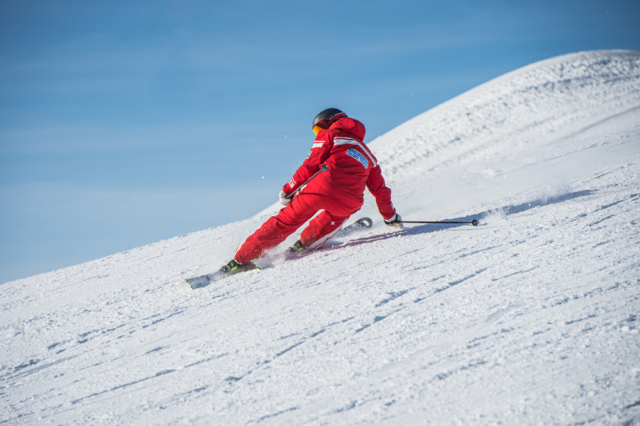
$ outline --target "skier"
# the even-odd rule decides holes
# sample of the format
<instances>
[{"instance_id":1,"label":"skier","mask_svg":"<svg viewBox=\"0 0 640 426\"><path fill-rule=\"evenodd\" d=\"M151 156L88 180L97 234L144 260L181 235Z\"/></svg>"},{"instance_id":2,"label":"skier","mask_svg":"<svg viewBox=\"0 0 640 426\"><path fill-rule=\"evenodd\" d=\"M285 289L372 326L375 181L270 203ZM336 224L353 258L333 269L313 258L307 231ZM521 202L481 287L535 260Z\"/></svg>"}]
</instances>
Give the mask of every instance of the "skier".
<instances>
[{"instance_id":1,"label":"skier","mask_svg":"<svg viewBox=\"0 0 640 426\"><path fill-rule=\"evenodd\" d=\"M387 225L402 231L401 217L396 212L391 201L391 190L387 188L376 159L363 142L365 135L365 127L360 121L350 118L339 109L330 108L322 111L313 119L312 128L316 137L310 152L303 164L279 193L280 203L286 207L269 219L240 245L233 259L220 269L223 273L231 274L255 268L251 260L259 258L283 241L320 210L325 210L312 220L302 233L300 239L287 250L296 253L319 248L339 231L346 220L362 207L365 185L375 198L379 212ZM314 173L319 173L305 186L301 187ZM323 165L329 166L327 171L321 171ZM298 195L291 196L297 190Z\"/></svg>"}]
</instances>

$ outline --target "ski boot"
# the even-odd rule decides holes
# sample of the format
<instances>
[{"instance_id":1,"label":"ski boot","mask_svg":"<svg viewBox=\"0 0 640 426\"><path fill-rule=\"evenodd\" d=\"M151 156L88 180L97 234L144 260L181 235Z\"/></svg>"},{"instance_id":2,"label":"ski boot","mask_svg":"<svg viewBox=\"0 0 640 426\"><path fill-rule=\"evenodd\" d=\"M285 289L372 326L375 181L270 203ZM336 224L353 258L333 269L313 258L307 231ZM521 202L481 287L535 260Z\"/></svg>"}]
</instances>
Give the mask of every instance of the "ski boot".
<instances>
[{"instance_id":1,"label":"ski boot","mask_svg":"<svg viewBox=\"0 0 640 426\"><path fill-rule=\"evenodd\" d=\"M299 240L286 250L290 254L299 254L303 253L306 249L300 240Z\"/></svg>"},{"instance_id":2,"label":"ski boot","mask_svg":"<svg viewBox=\"0 0 640 426\"><path fill-rule=\"evenodd\" d=\"M221 268L220 271L226 275L233 275L237 273L244 272L258 268L253 264L247 265L243 265L239 263L234 259L233 259Z\"/></svg>"}]
</instances>

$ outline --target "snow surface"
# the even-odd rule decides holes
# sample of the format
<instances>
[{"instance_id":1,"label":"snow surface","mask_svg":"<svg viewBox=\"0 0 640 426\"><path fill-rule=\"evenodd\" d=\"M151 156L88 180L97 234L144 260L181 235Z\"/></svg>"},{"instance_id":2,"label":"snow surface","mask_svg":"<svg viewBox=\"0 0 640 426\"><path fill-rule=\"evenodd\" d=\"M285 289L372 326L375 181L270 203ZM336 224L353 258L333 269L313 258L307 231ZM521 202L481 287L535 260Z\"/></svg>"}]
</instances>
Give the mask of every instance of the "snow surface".
<instances>
[{"instance_id":1,"label":"snow surface","mask_svg":"<svg viewBox=\"0 0 640 426\"><path fill-rule=\"evenodd\" d=\"M0 424L518 424L640 424L640 51L598 51L566 55L527 66L482 85L403 124L369 145L381 163L397 208L406 220L480 219L480 227L419 225L398 233L388 232L368 195L362 213L377 222L370 231L331 241L326 250L258 272L247 273L192 292L181 279L213 271L232 257L237 244L259 226L275 206L250 219L178 237L83 264L1 285Z\"/></svg>"}]
</instances>

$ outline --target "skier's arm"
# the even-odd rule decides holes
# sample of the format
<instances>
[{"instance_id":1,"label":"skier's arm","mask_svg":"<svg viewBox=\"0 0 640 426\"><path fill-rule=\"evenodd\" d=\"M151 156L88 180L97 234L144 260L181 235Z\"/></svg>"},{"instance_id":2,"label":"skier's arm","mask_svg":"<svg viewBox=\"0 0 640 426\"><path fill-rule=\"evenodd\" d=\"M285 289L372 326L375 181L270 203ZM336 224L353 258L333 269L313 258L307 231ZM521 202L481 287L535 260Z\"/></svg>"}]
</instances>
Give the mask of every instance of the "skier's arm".
<instances>
[{"instance_id":1,"label":"skier's arm","mask_svg":"<svg viewBox=\"0 0 640 426\"><path fill-rule=\"evenodd\" d=\"M372 195L375 197L377 206L380 213L385 220L389 220L395 216L396 212L391 201L391 191L387 186L381 172L380 166L376 165L371 171L367 181L367 187Z\"/></svg>"},{"instance_id":2,"label":"skier's arm","mask_svg":"<svg viewBox=\"0 0 640 426\"><path fill-rule=\"evenodd\" d=\"M290 181L282 189L285 194L289 195L320 169L321 165L329 158L333 143L327 132L322 131L318 134L309 154L305 161L303 163L298 169Z\"/></svg>"}]
</instances>

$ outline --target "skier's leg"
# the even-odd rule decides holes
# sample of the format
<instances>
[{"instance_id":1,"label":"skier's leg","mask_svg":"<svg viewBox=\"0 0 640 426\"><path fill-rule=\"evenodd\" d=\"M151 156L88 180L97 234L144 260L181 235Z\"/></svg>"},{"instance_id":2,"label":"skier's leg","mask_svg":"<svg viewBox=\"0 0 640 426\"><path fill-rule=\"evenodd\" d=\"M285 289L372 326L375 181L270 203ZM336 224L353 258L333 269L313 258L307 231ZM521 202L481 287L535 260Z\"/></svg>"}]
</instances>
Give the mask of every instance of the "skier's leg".
<instances>
[{"instance_id":1,"label":"skier's leg","mask_svg":"<svg viewBox=\"0 0 640 426\"><path fill-rule=\"evenodd\" d=\"M300 241L306 249L311 250L322 247L322 245L340 231L343 225L350 216L335 216L325 210L315 217L304 230L301 235Z\"/></svg>"},{"instance_id":2,"label":"skier's leg","mask_svg":"<svg viewBox=\"0 0 640 426\"><path fill-rule=\"evenodd\" d=\"M297 196L288 206L284 208L275 216L268 219L263 225L244 241L238 249L234 257L237 262L244 265L250 264L251 260L256 259L262 256L267 252L285 240L288 236L294 232L315 214L319 209L310 203L304 202Z\"/></svg>"}]
</instances>

